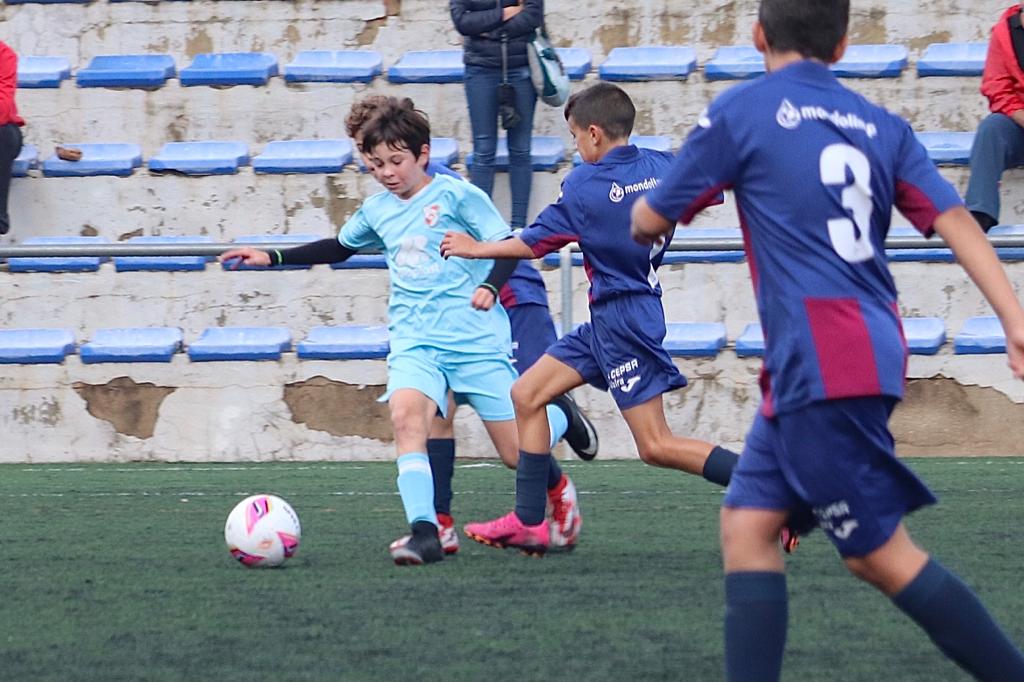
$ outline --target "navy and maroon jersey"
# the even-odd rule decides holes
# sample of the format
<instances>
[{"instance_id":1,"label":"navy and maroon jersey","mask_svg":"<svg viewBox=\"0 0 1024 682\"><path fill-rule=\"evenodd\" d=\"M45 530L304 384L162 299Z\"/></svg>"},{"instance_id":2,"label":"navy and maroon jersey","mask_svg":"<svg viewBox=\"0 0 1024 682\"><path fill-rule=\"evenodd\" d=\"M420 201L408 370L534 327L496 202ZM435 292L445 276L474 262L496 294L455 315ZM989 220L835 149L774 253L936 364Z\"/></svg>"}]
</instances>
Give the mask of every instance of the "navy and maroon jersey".
<instances>
[{"instance_id":1,"label":"navy and maroon jersey","mask_svg":"<svg viewBox=\"0 0 1024 682\"><path fill-rule=\"evenodd\" d=\"M898 313L896 288L887 266L884 245L894 204L924 235L930 235L936 216L962 203L956 192L939 174L905 121L840 85L825 64L807 60L726 91L702 115L661 184L647 196L648 205L663 216L687 223L722 189L734 189L766 345L762 385L764 414L771 416L821 400L876 395L902 397L907 353Z\"/></svg>"},{"instance_id":2,"label":"navy and maroon jersey","mask_svg":"<svg viewBox=\"0 0 1024 682\"><path fill-rule=\"evenodd\" d=\"M638 197L657 185L672 163L672 154L626 145L612 149L599 161L578 166L565 177L558 201L544 209L533 224L520 233L519 238L532 249L537 258L577 241L583 254L585 271L591 284L590 302L599 302L627 294L646 294L661 295L661 287L655 272L664 256L665 244L652 248L642 246L630 239L630 210Z\"/></svg>"}]
</instances>

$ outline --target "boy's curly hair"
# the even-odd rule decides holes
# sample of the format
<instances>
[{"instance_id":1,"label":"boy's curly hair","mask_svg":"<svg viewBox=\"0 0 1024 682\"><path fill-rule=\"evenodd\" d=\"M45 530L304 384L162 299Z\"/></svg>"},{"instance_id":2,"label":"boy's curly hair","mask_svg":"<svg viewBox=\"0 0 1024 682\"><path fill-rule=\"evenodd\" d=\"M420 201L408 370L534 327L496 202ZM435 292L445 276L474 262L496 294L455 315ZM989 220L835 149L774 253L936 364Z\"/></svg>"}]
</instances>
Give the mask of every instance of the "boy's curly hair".
<instances>
[{"instance_id":1,"label":"boy's curly hair","mask_svg":"<svg viewBox=\"0 0 1024 682\"><path fill-rule=\"evenodd\" d=\"M401 98L383 95L370 95L353 103L345 120L345 124L347 135L354 140L358 136L369 121L382 109L386 107L393 107L415 111L414 101L407 97Z\"/></svg>"}]
</instances>

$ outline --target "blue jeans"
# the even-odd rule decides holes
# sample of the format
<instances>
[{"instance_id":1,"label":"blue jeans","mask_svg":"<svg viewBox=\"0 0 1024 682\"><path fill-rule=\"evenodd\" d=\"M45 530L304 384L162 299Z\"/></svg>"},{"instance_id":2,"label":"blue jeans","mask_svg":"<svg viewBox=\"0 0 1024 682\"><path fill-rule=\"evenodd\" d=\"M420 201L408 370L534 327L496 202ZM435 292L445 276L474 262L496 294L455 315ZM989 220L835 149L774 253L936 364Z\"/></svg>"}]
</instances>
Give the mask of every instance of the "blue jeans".
<instances>
[{"instance_id":1,"label":"blue jeans","mask_svg":"<svg viewBox=\"0 0 1024 682\"><path fill-rule=\"evenodd\" d=\"M1024 165L1024 129L1009 117L1002 114L991 114L981 122L976 132L972 148L970 162L970 177L965 196L966 207L971 211L983 213L998 221L1000 209L999 184L1002 174L1007 168Z\"/></svg>"},{"instance_id":2,"label":"blue jeans","mask_svg":"<svg viewBox=\"0 0 1024 682\"><path fill-rule=\"evenodd\" d=\"M498 89L502 81L501 70L467 64L464 80L472 131L474 162L470 171L470 181L490 196L493 188L495 170L494 165L498 134L498 118L499 114ZM508 79L515 91L515 106L521 118L520 123L506 132L508 145L511 198L511 227L526 227L532 180L531 143L536 94L531 81L528 66L508 70Z\"/></svg>"}]
</instances>

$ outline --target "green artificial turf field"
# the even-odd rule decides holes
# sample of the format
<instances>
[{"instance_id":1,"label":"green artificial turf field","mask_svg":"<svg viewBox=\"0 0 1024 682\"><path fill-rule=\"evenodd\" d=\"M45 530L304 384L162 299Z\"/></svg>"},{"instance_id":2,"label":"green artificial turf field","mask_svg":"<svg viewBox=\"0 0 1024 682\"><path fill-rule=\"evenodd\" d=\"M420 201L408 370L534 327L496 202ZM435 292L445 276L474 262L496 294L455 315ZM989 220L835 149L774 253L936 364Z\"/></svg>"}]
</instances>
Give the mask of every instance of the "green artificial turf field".
<instances>
[{"instance_id":1,"label":"green artificial turf field","mask_svg":"<svg viewBox=\"0 0 1024 682\"><path fill-rule=\"evenodd\" d=\"M4 680L455 680L722 680L722 586L717 536L718 488L699 479L630 462L567 465L581 492L584 531L577 551L535 559L465 541L458 557L430 567L393 567L385 548L405 527L392 464L145 464L76 466L0 465L0 514L4 552L0 574L0 677ZM815 533L789 561L790 625L784 680L899 681L966 680L887 600L848 576L820 533ZM978 591L1016 641L1024 641L1024 593L1020 586L1024 459L940 459L911 462L941 498L941 504L910 518L911 533ZM221 535L227 513L245 494L277 493L293 504L304 526L300 553L280 570L248 570L230 559ZM513 473L491 463L460 462L455 478L457 523L505 513L512 505Z\"/></svg>"}]
</instances>

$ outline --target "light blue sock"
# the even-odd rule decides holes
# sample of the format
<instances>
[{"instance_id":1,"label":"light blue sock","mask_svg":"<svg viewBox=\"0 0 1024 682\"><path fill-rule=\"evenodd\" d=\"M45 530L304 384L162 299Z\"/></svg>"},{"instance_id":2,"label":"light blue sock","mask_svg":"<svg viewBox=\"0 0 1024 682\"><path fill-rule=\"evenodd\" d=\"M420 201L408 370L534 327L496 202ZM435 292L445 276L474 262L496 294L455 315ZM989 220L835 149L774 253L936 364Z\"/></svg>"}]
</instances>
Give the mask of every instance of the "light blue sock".
<instances>
[{"instance_id":1,"label":"light blue sock","mask_svg":"<svg viewBox=\"0 0 1024 682\"><path fill-rule=\"evenodd\" d=\"M397 461L398 471L397 485L401 496L407 519L410 525L418 521L426 521L438 525L437 519L434 507L434 495L433 482L429 459L425 453L409 453L399 457Z\"/></svg>"},{"instance_id":2,"label":"light blue sock","mask_svg":"<svg viewBox=\"0 0 1024 682\"><path fill-rule=\"evenodd\" d=\"M563 436L568 428L568 419L564 411L551 403L546 406L546 411L550 432L550 447L553 448Z\"/></svg>"}]
</instances>

